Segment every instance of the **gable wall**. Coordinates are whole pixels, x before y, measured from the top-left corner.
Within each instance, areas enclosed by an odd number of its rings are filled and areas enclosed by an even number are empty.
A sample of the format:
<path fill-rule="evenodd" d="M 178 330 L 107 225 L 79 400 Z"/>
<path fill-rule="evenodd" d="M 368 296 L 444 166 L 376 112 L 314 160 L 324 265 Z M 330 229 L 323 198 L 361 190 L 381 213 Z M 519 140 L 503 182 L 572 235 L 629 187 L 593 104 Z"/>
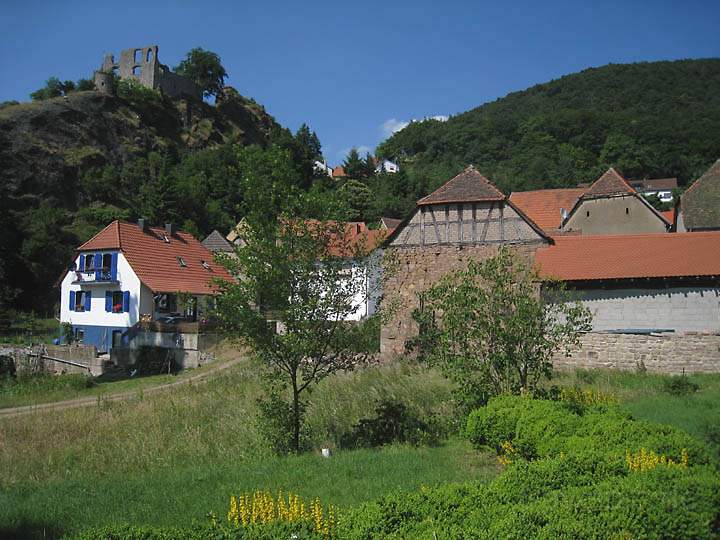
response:
<path fill-rule="evenodd" d="M 411 218 L 393 239 L 390 246 L 421 246 L 450 244 L 506 243 L 536 241 L 542 238 L 513 208 L 501 202 L 447 204 L 419 206 L 414 212 Z"/>
<path fill-rule="evenodd" d="M 584 235 L 625 234 L 661 233 L 667 231 L 664 222 L 649 208 L 635 196 L 624 196 L 582 200 L 563 227 L 564 231 L 579 231 Z"/>

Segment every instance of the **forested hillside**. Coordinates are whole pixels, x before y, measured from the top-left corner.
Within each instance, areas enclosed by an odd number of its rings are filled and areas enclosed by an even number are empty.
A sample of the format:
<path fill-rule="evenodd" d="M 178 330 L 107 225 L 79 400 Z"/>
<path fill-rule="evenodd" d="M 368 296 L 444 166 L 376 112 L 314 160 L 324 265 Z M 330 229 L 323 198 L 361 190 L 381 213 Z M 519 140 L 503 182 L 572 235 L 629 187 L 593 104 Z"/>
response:
<path fill-rule="evenodd" d="M 241 215 L 240 150 L 256 146 L 263 149 L 276 144 L 293 153 L 293 163 L 303 163 L 297 140 L 313 138 L 307 128 L 300 129 L 298 138 L 277 123 L 262 106 L 227 86 L 218 94 L 215 105 L 196 101 L 173 101 L 159 93 L 136 85 L 120 85 L 117 97 L 90 91 L 76 91 L 63 96 L 23 103 L 2 104 L 0 110 L 0 308 L 50 311 L 58 299 L 53 284 L 71 259 L 74 249 L 114 219 L 133 220 L 143 216 L 155 225 L 171 221 L 200 237 L 216 228 L 227 233 Z M 310 174 L 298 166 L 298 178 Z"/>
<path fill-rule="evenodd" d="M 309 217 L 329 217 L 377 222 L 381 216 L 404 217 L 417 201 L 472 162 L 505 191 L 574 185 L 595 179 L 611 165 L 630 178 L 677 176 L 683 184 L 695 178 L 720 156 L 720 58 L 605 66 L 574 74 L 518 92 L 441 122 L 432 120 L 412 123 L 379 146 L 378 154 L 398 161 L 402 169 L 396 174 L 376 174 L 374 158 L 351 152 L 344 164 L 348 178 L 334 179 L 313 170 L 313 160 L 322 158 L 320 140 L 305 124 L 294 134 L 281 126 L 259 104 L 229 87 L 218 86 L 216 103 L 176 101 L 136 85 L 119 85 L 117 97 L 79 90 L 61 95 L 59 79 L 50 79 L 38 102 L 0 105 L 0 297 L 0 311 L 6 308 L 51 310 L 59 299 L 53 285 L 77 246 L 114 219 L 147 218 L 153 225 L 171 221 L 201 238 L 216 228 L 224 234 L 243 216 L 249 202 L 244 200 L 243 180 L 249 167 L 266 174 L 291 175 L 296 179 L 298 212 Z M 88 85 L 81 80 L 74 89 L 83 90 Z"/>
<path fill-rule="evenodd" d="M 378 149 L 379 154 L 403 161 L 408 178 L 403 181 L 415 187 L 417 195 L 430 191 L 470 162 L 499 184 L 504 191 L 570 186 L 595 179 L 609 166 L 614 166 L 627 178 L 677 177 L 682 184 L 694 179 L 720 156 L 720 58 L 602 66 L 587 70 L 517 92 L 453 117 L 446 122 L 431 121 L 415 122 L 385 141 Z"/>

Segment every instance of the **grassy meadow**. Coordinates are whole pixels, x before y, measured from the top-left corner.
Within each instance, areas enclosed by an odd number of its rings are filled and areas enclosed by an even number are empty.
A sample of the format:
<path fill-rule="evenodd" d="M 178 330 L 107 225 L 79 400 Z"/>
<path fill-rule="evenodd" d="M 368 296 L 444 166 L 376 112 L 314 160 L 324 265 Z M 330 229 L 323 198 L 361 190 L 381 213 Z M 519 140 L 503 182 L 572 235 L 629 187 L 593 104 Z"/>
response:
<path fill-rule="evenodd" d="M 362 417 L 370 416 L 379 401 L 390 398 L 401 401 L 421 415 L 455 419 L 450 384 L 437 372 L 406 361 L 328 377 L 310 396 L 307 419 L 310 452 L 299 456 L 275 457 L 257 424 L 258 400 L 263 394 L 258 368 L 247 360 L 212 375 L 210 382 L 184 384 L 168 392 L 140 395 L 126 402 L 99 401 L 96 406 L 0 419 L 0 537 L 51 538 L 89 526 L 117 523 L 181 526 L 204 520 L 208 512 L 226 513 L 229 494 L 260 489 L 291 491 L 345 508 L 396 490 L 414 490 L 423 485 L 490 479 L 500 472 L 496 455 L 478 452 L 458 436 L 436 447 L 388 446 L 379 449 L 335 450 L 332 459 L 321 458 L 316 450 L 323 446 L 336 447 L 341 436 Z M 720 457 L 720 375 L 688 376 L 700 389 L 682 396 L 668 394 L 668 376 L 581 370 L 557 374 L 550 384 L 587 388 L 612 394 L 638 418 L 673 424 L 712 444 Z"/>

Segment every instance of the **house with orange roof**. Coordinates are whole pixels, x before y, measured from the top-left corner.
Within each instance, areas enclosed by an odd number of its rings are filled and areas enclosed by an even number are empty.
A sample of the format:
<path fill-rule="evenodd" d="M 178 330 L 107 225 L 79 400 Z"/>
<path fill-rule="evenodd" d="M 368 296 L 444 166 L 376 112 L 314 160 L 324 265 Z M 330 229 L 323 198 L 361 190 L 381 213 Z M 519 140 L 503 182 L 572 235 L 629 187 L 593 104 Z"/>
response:
<path fill-rule="evenodd" d="M 539 249 L 536 254 L 536 264 L 544 277 L 562 280 L 573 293 L 573 297 L 587 306 L 593 314 L 593 331 L 612 331 L 620 333 L 634 333 L 669 332 L 675 334 L 691 332 L 720 333 L 720 232 L 698 233 L 663 233 L 631 235 L 577 236 L 555 236 L 553 245 Z"/>
<path fill-rule="evenodd" d="M 135 223 L 115 220 L 89 240 L 77 248 L 76 255 L 60 283 L 60 321 L 72 325 L 76 342 L 96 346 L 100 353 L 127 344 L 131 336 L 130 331 L 139 321 L 174 320 L 196 321 L 203 316 L 203 310 L 217 292 L 213 279 L 232 279 L 226 270 L 214 262 L 212 253 L 190 234 L 176 229 L 171 223 L 163 228 L 151 227 L 142 219 Z"/>
<path fill-rule="evenodd" d="M 563 221 L 561 227 L 564 232 L 573 232 L 586 235 L 628 234 L 659 233 L 669 231 L 671 224 L 612 167 L 599 178 L 580 196 Z"/>

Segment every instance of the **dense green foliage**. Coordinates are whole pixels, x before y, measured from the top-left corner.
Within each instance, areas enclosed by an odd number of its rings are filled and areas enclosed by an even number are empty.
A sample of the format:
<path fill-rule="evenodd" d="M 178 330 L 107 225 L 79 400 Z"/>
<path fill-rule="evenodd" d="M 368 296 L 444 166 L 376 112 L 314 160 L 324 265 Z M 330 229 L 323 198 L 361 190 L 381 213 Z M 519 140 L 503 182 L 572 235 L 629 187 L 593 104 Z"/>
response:
<path fill-rule="evenodd" d="M 468 164 L 473 164 L 506 191 L 571 186 L 596 179 L 611 165 L 629 178 L 677 177 L 683 184 L 697 177 L 720 156 L 720 97 L 716 90 L 720 84 L 720 59 L 705 59 L 613 65 L 590 69 L 520 91 L 451 118 L 446 122 L 431 120 L 412 123 L 379 146 L 378 153 L 386 157 L 400 159 L 406 170 L 410 185 L 421 185 L 421 192 L 429 192 Z"/>
<path fill-rule="evenodd" d="M 191 79 L 201 90 L 205 97 L 212 96 L 216 96 L 222 91 L 227 73 L 221 63 L 221 59 L 216 53 L 197 47 L 188 52 L 185 59 L 175 68 L 175 72 Z"/>
<path fill-rule="evenodd" d="M 713 467 L 706 465 L 707 451 L 703 445 L 677 428 L 633 420 L 628 416 L 610 408 L 589 407 L 578 412 L 560 403 L 517 397 L 504 397 L 491 400 L 488 406 L 473 413 L 468 423 L 469 436 L 478 444 L 517 449 L 505 471 L 490 484 L 449 485 L 416 493 L 386 496 L 346 514 L 339 537 L 346 538 L 617 538 L 625 537 L 716 538 L 720 504 L 720 477 Z M 684 448 L 690 455 L 688 467 L 659 465 L 649 470 L 631 471 L 625 462 L 625 451 L 634 452 L 641 448 L 664 453 L 678 461 Z"/>
<path fill-rule="evenodd" d="M 76 91 L 86 91 L 94 89 L 94 82 L 90 79 L 81 78 L 76 82 L 69 80 L 63 81 L 53 76 L 46 81 L 45 86 L 35 91 L 30 94 L 31 99 L 35 101 L 39 101 L 56 97 L 64 96 Z"/>
<path fill-rule="evenodd" d="M 478 262 L 470 261 L 466 269 L 448 274 L 421 294 L 421 307 L 412 313 L 421 330 L 414 343 L 422 357 L 440 368 L 446 376 L 456 384 L 455 398 L 466 410 L 486 403 L 490 397 L 502 394 L 535 393 L 541 380 L 551 377 L 553 354 L 568 353 L 579 341 L 580 333 L 590 330 L 591 313 L 587 308 L 564 297 L 563 290 L 557 286 L 550 301 L 537 293 L 538 283 L 542 282 L 537 270 L 504 246 L 496 255 Z"/>

